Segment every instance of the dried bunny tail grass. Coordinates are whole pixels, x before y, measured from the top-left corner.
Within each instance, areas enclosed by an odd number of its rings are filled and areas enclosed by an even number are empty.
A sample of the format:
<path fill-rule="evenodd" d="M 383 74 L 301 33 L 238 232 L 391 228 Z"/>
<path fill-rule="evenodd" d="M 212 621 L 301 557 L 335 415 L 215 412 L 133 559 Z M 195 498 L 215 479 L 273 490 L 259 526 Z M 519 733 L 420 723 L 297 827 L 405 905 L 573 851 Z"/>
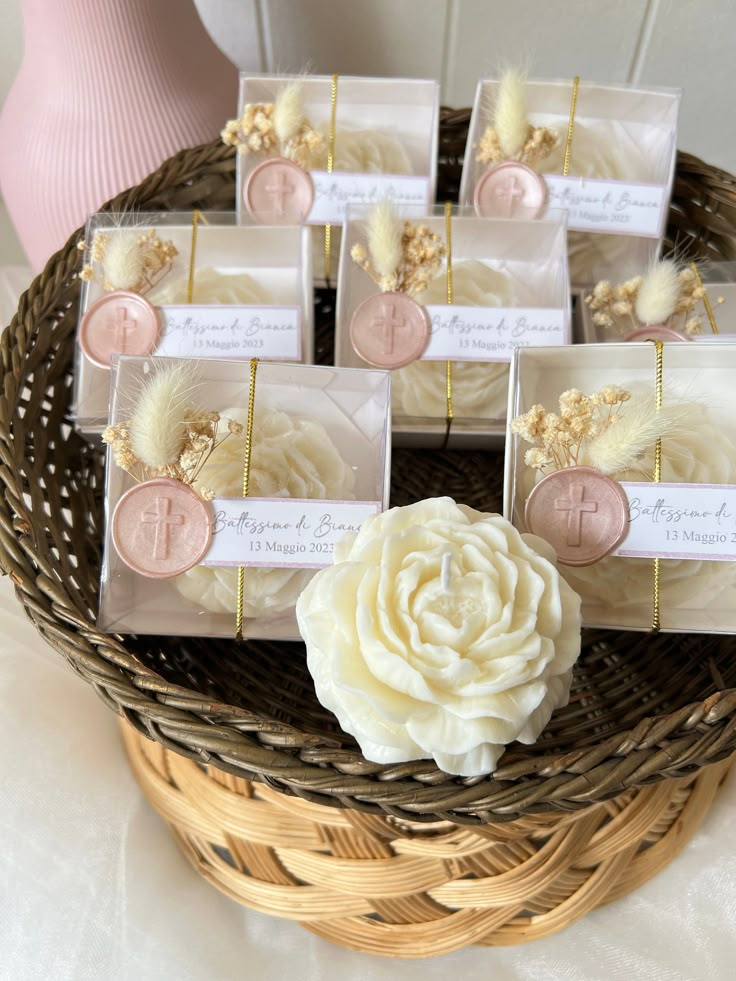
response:
<path fill-rule="evenodd" d="M 404 226 L 390 201 L 381 201 L 373 207 L 367 217 L 366 224 L 367 242 L 373 268 L 383 281 L 395 278 L 403 256 L 403 238 Z"/>
<path fill-rule="evenodd" d="M 104 255 L 104 272 L 106 283 L 106 288 L 112 290 L 135 290 L 145 276 L 145 265 L 144 256 L 139 244 L 140 233 L 135 230 L 118 231 L 110 236 L 106 244 Z"/>
<path fill-rule="evenodd" d="M 658 438 L 683 437 L 695 432 L 699 429 L 698 419 L 693 413 L 692 406 L 687 400 L 664 404 L 658 411 L 654 395 L 644 397 L 632 400 L 618 418 L 615 424 L 606 429 L 587 446 L 585 462 L 606 474 L 611 476 L 635 469 L 641 469 L 646 454 L 652 451 Z"/>
<path fill-rule="evenodd" d="M 664 260 L 652 264 L 641 283 L 635 303 L 635 313 L 641 324 L 664 324 L 671 318 L 678 304 L 680 289 L 679 270 L 677 264 L 671 260 Z"/>
<path fill-rule="evenodd" d="M 191 397 L 195 386 L 195 370 L 183 363 L 163 365 L 145 382 L 137 399 L 129 426 L 132 451 L 146 467 L 157 469 L 176 463 L 182 451 L 187 431 L 187 424 L 193 413 Z"/>
<path fill-rule="evenodd" d="M 493 123 L 501 149 L 506 157 L 510 159 L 518 158 L 527 139 L 529 123 L 528 124 L 525 84 L 525 74 L 513 69 L 504 71 L 500 81 L 493 119 Z"/>
<path fill-rule="evenodd" d="M 280 90 L 275 99 L 273 114 L 273 126 L 277 138 L 282 145 L 291 140 L 296 134 L 302 123 L 304 116 L 302 85 L 293 81 Z"/>

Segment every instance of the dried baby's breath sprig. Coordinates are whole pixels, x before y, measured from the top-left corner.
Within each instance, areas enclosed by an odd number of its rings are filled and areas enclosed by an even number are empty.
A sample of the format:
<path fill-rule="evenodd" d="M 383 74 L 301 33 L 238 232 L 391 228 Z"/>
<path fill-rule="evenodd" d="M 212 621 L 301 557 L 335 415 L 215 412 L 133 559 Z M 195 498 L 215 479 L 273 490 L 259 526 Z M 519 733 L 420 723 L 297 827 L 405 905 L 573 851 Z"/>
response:
<path fill-rule="evenodd" d="M 390 202 L 382 202 L 372 208 L 366 220 L 367 246 L 357 242 L 351 249 L 351 259 L 369 275 L 382 291 L 396 290 L 411 296 L 425 291 L 438 272 L 446 253 L 446 249 L 439 236 L 426 226 L 400 219 Z"/>
<path fill-rule="evenodd" d="M 607 281 L 600 281 L 584 300 L 591 310 L 593 323 L 606 329 L 613 329 L 622 334 L 630 329 L 653 324 L 665 324 L 693 336 L 703 332 L 703 314 L 695 311 L 698 304 L 702 303 L 706 295 L 706 290 L 695 271 L 691 267 L 678 268 L 676 263 L 671 260 L 663 260 L 651 265 L 646 275 L 634 277 L 621 284 L 613 285 Z M 718 297 L 716 303 L 721 304 L 724 298 Z M 678 328 L 676 321 L 678 317 L 682 318 Z M 627 317 L 630 325 L 625 323 Z"/>
<path fill-rule="evenodd" d="M 589 295 L 585 297 L 586 304 L 591 308 L 593 324 L 609 329 L 616 327 L 623 333 L 620 323 L 620 319 L 628 317 L 631 329 L 640 326 L 634 315 L 634 308 L 637 295 L 644 277 L 637 276 L 617 285 L 612 285 L 608 280 L 600 281 Z"/>
<path fill-rule="evenodd" d="M 221 133 L 222 141 L 227 145 L 237 147 L 238 152 L 244 154 L 254 153 L 261 154 L 278 153 L 306 169 L 311 159 L 323 148 L 324 136 L 310 124 L 304 113 L 303 105 L 302 86 L 295 82 L 283 87 L 273 103 L 247 103 L 240 118 L 228 121 Z"/>
<path fill-rule="evenodd" d="M 560 141 L 558 136 L 546 127 L 535 127 L 529 124 L 526 133 L 526 137 L 520 151 L 513 157 L 509 157 L 504 153 L 496 130 L 490 126 L 486 128 L 477 147 L 476 160 L 480 163 L 500 163 L 512 159 L 533 168 L 551 154 L 557 147 Z"/>
<path fill-rule="evenodd" d="M 278 144 L 273 122 L 274 103 L 250 103 L 245 105 L 241 117 L 227 122 L 221 133 L 221 139 L 227 145 L 237 147 L 238 152 L 242 154 L 255 153 L 266 153 L 277 148 Z"/>
<path fill-rule="evenodd" d="M 682 329 L 690 336 L 702 333 L 704 328 L 703 312 L 694 312 L 698 304 L 703 304 L 708 293 L 698 272 L 689 265 L 680 270 L 678 279 L 680 286 L 677 305 L 673 314 L 682 317 Z M 711 305 L 719 305 L 724 302 L 724 298 L 720 296 L 711 301 Z"/>
<path fill-rule="evenodd" d="M 197 409 L 192 403 L 192 376 L 186 365 L 172 365 L 161 368 L 145 383 L 137 400 L 130 420 L 106 427 L 102 436 L 103 442 L 110 446 L 115 464 L 127 472 L 138 482 L 160 477 L 172 478 L 192 487 L 207 501 L 215 495 L 209 488 L 194 488 L 206 461 L 230 435 L 242 435 L 243 426 L 235 420 L 223 417 L 217 412 Z M 223 434 L 220 428 L 226 424 L 227 431 Z"/>
<path fill-rule="evenodd" d="M 524 459 L 526 464 L 534 469 L 538 469 L 543 471 L 553 465 L 553 458 L 543 448 L 537 447 L 533 447 L 526 451 Z"/>
<path fill-rule="evenodd" d="M 526 413 L 513 419 L 510 430 L 532 445 L 532 450 L 526 451 L 525 460 L 527 465 L 540 471 L 561 469 L 579 464 L 584 447 L 600 437 L 618 422 L 620 407 L 631 398 L 629 391 L 611 384 L 590 395 L 586 395 L 577 389 L 570 389 L 561 394 L 559 400 L 559 413 L 549 412 L 541 405 L 536 404 Z"/>
<path fill-rule="evenodd" d="M 563 392 L 559 400 L 559 413 L 549 412 L 540 405 L 534 405 L 528 412 L 512 421 L 511 430 L 533 446 L 525 454 L 525 464 L 542 472 L 558 470 L 577 465 L 591 466 L 609 476 L 615 477 L 627 473 L 638 473 L 645 479 L 650 479 L 654 445 L 659 437 L 668 440 L 688 436 L 696 431 L 698 421 L 688 400 L 671 400 L 658 407 L 653 390 L 633 396 L 629 391 L 617 385 L 608 385 L 588 396 L 576 389 Z"/>
<path fill-rule="evenodd" d="M 170 270 L 178 251 L 171 240 L 162 240 L 154 228 L 143 231 L 136 229 L 119 229 L 113 232 L 96 232 L 88 251 L 89 260 L 80 273 L 80 279 L 87 281 L 94 281 L 106 291 L 123 290 L 144 294 L 154 287 Z"/>

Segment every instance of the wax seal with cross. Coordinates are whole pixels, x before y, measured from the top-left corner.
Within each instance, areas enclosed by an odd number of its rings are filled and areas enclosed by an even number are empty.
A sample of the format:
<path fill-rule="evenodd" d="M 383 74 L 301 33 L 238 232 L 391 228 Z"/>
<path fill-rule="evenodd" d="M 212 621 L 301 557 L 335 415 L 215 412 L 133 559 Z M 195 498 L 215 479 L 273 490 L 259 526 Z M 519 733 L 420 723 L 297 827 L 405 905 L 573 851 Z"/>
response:
<path fill-rule="evenodd" d="M 680 333 L 672 328 L 662 324 L 645 325 L 635 329 L 622 338 L 624 342 L 650 341 L 656 341 L 660 340 L 666 342 L 674 341 L 676 342 L 689 341 L 691 338 Z"/>
<path fill-rule="evenodd" d="M 249 215 L 257 222 L 263 224 L 286 225 L 300 224 L 305 221 L 311 211 L 314 199 L 314 186 L 310 175 L 292 161 L 284 157 L 274 157 L 263 161 L 251 170 L 246 178 L 243 189 L 243 201 Z"/>
<path fill-rule="evenodd" d="M 406 294 L 398 291 L 386 291 L 369 297 L 356 308 L 351 321 L 350 330 L 351 342 L 357 354 L 367 363 L 380 369 L 395 369 L 400 368 L 418 359 L 426 349 L 430 336 L 430 321 L 426 309 Z"/>
<path fill-rule="evenodd" d="M 585 566 L 593 564 L 616 549 L 627 536 L 629 525 L 628 499 L 620 484 L 592 467 L 574 466 L 550 473 L 537 484 L 529 496 L 525 509 L 525 523 L 528 531 L 544 539 L 554 547 L 559 562 L 571 566 Z"/>
<path fill-rule="evenodd" d="M 124 494 L 117 503 L 112 517 L 111 530 L 114 545 L 123 562 L 136 573 L 149 578 L 169 578 L 185 572 L 202 561 L 210 546 L 212 531 L 211 508 L 196 492 L 182 482 L 168 478 L 157 478 L 139 483 Z"/>
<path fill-rule="evenodd" d="M 546 204 L 547 196 L 547 189 L 545 181 L 526 165 L 513 161 L 506 161 L 491 167 L 484 172 L 476 184 L 474 194 L 474 204 L 476 212 L 480 217 L 521 217 L 534 218 L 538 217 Z"/>
<path fill-rule="evenodd" d="M 113 353 L 143 356 L 153 353 L 159 340 L 160 322 L 158 311 L 147 299 L 136 293 L 125 291 L 114 291 L 105 295 L 91 305 L 82 318 L 79 333 L 79 344 L 86 357 L 98 367 L 109 369 Z"/>

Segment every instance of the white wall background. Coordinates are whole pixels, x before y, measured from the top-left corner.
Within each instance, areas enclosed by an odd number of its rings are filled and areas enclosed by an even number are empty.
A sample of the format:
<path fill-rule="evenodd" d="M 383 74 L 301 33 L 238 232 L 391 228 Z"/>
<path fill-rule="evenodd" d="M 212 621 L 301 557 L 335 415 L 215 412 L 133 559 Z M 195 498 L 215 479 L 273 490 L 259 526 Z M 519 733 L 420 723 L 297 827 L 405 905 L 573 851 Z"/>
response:
<path fill-rule="evenodd" d="M 525 65 L 531 75 L 649 83 L 684 88 L 679 147 L 736 173 L 736 133 L 731 110 L 736 74 L 733 47 L 736 36 L 736 3 L 732 0 L 195 0 L 213 39 L 240 68 L 265 71 L 310 69 L 316 72 L 435 77 L 442 79 L 444 103 L 457 107 L 471 105 L 477 77 L 495 73 L 502 64 Z M 21 0 L 0 0 L 0 103 L 4 99 L 22 57 Z M 0 265 L 23 260 L 4 211 L 0 208 Z"/>

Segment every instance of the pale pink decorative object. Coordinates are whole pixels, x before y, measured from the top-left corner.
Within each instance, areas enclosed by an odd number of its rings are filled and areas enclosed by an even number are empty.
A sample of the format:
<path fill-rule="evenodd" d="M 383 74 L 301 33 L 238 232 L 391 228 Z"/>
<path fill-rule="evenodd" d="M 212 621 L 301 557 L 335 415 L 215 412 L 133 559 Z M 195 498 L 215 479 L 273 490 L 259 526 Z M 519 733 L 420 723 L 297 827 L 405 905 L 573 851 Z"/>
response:
<path fill-rule="evenodd" d="M 525 507 L 525 523 L 528 530 L 551 544 L 555 550 L 559 563 L 571 566 L 585 566 L 593 564 L 613 551 L 627 537 L 629 521 L 628 497 L 620 484 L 596 469 L 586 466 L 573 466 L 550 473 L 537 484 L 529 495 Z"/>
<path fill-rule="evenodd" d="M 536 218 L 541 212 L 547 200 L 547 189 L 544 180 L 526 165 L 513 161 L 505 161 L 491 167 L 481 176 L 476 185 L 474 195 L 474 203 L 477 214 L 481 217 L 517 217 Z"/>
<path fill-rule="evenodd" d="M 301 224 L 308 216 L 314 200 L 314 187 L 311 177 L 295 163 L 282 157 L 278 157 L 260 162 L 249 174 L 243 190 L 244 203 L 249 213 L 256 221 L 266 224 Z"/>
<path fill-rule="evenodd" d="M 115 547 L 122 560 L 136 573 L 149 578 L 165 579 L 182 574 L 197 565 L 205 556 L 211 543 L 212 529 L 211 508 L 194 490 L 179 481 L 168 478 L 156 478 L 138 484 L 126 492 L 117 503 L 112 518 L 112 536 Z"/>
<path fill-rule="evenodd" d="M 210 39 L 191 0 L 21 0 L 24 20 L 25 50 L 23 62 L 0 115 L 0 188 L 22 244 L 33 267 L 38 271 L 84 219 L 117 193 L 137 183 L 177 150 L 215 138 L 234 111 L 237 99 L 237 70 Z"/>
<path fill-rule="evenodd" d="M 124 354 L 142 356 L 148 355 L 155 349 L 160 331 L 159 311 L 144 297 L 128 291 L 113 291 L 100 298 L 85 313 L 80 324 L 79 343 L 84 353 L 92 363 L 104 369 L 110 369 L 112 354 Z"/>
<path fill-rule="evenodd" d="M 386 291 L 368 297 L 355 309 L 350 328 L 351 342 L 356 353 L 368 364 L 383 369 L 397 369 L 415 361 L 424 353 L 430 338 L 431 326 L 426 309 L 406 294 L 394 291 Z"/>
<path fill-rule="evenodd" d="M 672 328 L 660 324 L 654 325 L 645 325 L 635 329 L 622 338 L 624 342 L 644 341 L 656 341 L 658 340 L 679 342 L 690 341 L 691 337 L 682 334 Z"/>

